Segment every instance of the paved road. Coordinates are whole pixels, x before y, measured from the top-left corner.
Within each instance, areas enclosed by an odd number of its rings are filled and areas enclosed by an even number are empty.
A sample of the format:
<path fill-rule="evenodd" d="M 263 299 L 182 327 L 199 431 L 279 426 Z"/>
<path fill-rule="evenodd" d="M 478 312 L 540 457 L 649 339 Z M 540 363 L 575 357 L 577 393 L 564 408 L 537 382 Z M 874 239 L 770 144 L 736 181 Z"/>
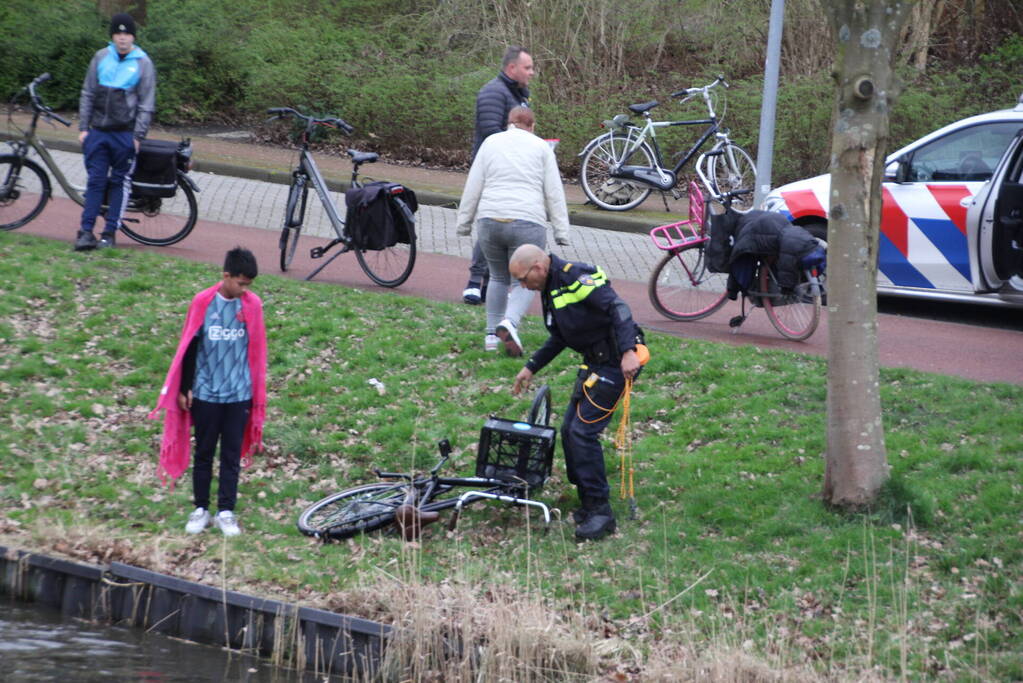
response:
<path fill-rule="evenodd" d="M 785 341 L 773 330 L 762 311 L 756 311 L 737 333 L 731 333 L 726 321 L 738 312 L 738 303 L 731 303 L 707 319 L 687 324 L 664 320 L 651 307 L 646 296 L 646 278 L 660 255 L 644 235 L 573 226 L 572 245 L 558 250 L 566 258 L 602 264 L 618 290 L 629 303 L 641 326 L 679 336 L 823 355 L 827 355 L 827 316 L 816 334 L 805 343 Z M 1023 384 L 1023 363 L 1019 359 L 1023 332 L 885 315 L 879 315 L 879 343 L 881 364 L 890 367 L 906 367 L 982 380 Z M 277 261 L 277 237 L 287 186 L 209 174 L 192 173 L 200 188 L 200 223 L 189 239 L 159 252 L 218 265 L 224 251 L 239 242 L 254 250 L 267 273 Z M 424 205 L 420 211 L 418 228 L 420 256 L 410 280 L 397 290 L 397 294 L 416 295 L 438 300 L 459 301 L 467 270 L 471 240 L 455 236 L 454 210 Z M 71 242 L 80 209 L 68 199 L 54 200 L 38 220 L 21 230 Z M 321 284 L 333 283 L 365 289 L 375 288 L 360 270 L 354 257 L 341 256 L 316 279 Z M 80 155 L 60 152 L 54 154 L 75 183 L 85 181 Z M 325 237 L 330 233 L 318 205 L 310 220 L 315 233 Z M 297 256 L 291 275 L 302 277 L 316 265 L 306 256 Z M 483 313 L 480 309 L 480 329 L 465 331 L 482 339 Z M 124 240 L 126 248 L 144 248 Z M 337 194 L 334 199 L 343 206 L 343 197 Z"/>

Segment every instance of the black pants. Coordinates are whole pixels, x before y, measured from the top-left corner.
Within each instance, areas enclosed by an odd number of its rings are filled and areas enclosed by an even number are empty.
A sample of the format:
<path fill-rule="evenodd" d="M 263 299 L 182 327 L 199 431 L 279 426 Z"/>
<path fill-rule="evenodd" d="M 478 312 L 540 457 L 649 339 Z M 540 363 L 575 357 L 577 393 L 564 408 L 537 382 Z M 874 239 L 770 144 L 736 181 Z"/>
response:
<path fill-rule="evenodd" d="M 561 430 L 562 443 L 566 462 L 566 471 L 569 481 L 577 487 L 580 495 L 599 500 L 608 500 L 609 492 L 603 452 L 599 440 L 600 435 L 609 422 L 613 413 L 607 411 L 617 404 L 624 390 L 625 381 L 619 365 L 602 365 L 580 370 L 572 396 L 566 409 Z M 600 378 L 590 388 L 583 385 L 592 372 Z"/>
<path fill-rule="evenodd" d="M 233 403 L 214 403 L 193 399 L 191 411 L 196 441 L 193 471 L 193 493 L 195 506 L 209 509 L 209 504 L 214 454 L 220 441 L 220 463 L 218 483 L 218 511 L 233 511 L 235 506 L 240 472 L 241 449 L 245 427 L 248 421 L 251 407 L 251 400 Z"/>

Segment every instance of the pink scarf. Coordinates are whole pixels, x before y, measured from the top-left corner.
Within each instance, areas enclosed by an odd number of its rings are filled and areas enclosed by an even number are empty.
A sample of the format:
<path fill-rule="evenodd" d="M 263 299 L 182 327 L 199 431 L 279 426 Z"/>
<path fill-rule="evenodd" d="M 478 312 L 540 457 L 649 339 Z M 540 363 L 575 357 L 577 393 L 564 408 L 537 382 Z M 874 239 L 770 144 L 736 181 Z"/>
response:
<path fill-rule="evenodd" d="M 164 484 L 173 487 L 177 479 L 187 470 L 190 460 L 190 440 L 191 420 L 190 411 L 179 409 L 178 398 L 183 360 L 189 345 L 204 322 L 207 309 L 220 287 L 220 282 L 196 295 L 190 304 L 178 347 L 160 394 L 156 408 L 149 415 L 149 419 L 158 419 L 160 410 L 165 410 L 163 435 L 159 457 L 158 475 Z M 241 297 L 242 307 L 241 318 L 245 324 L 248 338 L 248 360 L 252 385 L 252 404 L 242 443 L 242 466 L 250 466 L 253 452 L 262 451 L 262 432 L 265 419 L 266 399 L 267 346 L 261 298 L 247 290 Z"/>

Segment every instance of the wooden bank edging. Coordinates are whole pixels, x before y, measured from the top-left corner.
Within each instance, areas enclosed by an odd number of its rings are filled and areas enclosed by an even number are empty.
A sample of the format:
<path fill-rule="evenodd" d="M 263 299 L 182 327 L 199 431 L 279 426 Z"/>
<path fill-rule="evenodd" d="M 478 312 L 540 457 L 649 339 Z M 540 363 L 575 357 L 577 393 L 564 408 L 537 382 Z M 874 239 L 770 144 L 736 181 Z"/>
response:
<path fill-rule="evenodd" d="M 323 673 L 339 674 L 352 676 L 370 674 L 378 669 L 392 627 L 367 620 L 223 590 L 116 562 L 104 567 L 79 563 L 0 546 L 0 594 L 58 609 L 66 616 L 101 622 L 133 626 L 196 642 L 269 657 L 275 662 Z"/>

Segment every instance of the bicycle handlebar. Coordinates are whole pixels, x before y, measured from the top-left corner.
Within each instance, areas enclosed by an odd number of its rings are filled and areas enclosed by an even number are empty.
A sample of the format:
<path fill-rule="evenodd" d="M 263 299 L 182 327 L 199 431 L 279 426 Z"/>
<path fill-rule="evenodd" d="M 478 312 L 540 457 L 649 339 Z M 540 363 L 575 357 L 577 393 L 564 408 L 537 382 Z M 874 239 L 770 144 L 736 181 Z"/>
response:
<path fill-rule="evenodd" d="M 45 72 L 31 81 L 21 92 L 27 91 L 29 92 L 32 109 L 37 113 L 42 115 L 46 118 L 55 120 L 66 126 L 72 126 L 71 122 L 56 113 L 48 106 L 43 103 L 41 97 L 35 93 L 36 87 L 50 80 L 52 75 L 48 72 Z"/>
<path fill-rule="evenodd" d="M 701 93 L 705 95 L 712 89 L 720 84 L 727 89 L 731 87 L 722 75 L 718 75 L 716 79 L 711 83 L 705 86 L 699 87 L 688 88 L 671 93 L 670 98 L 689 97 Z"/>
<path fill-rule="evenodd" d="M 290 116 L 306 121 L 307 128 L 316 125 L 322 125 L 339 129 L 346 135 L 353 135 L 355 128 L 339 117 L 334 117 L 318 118 L 305 115 L 295 109 L 287 107 L 280 107 L 267 109 L 267 114 L 273 114 L 272 119 L 282 118 Z"/>

